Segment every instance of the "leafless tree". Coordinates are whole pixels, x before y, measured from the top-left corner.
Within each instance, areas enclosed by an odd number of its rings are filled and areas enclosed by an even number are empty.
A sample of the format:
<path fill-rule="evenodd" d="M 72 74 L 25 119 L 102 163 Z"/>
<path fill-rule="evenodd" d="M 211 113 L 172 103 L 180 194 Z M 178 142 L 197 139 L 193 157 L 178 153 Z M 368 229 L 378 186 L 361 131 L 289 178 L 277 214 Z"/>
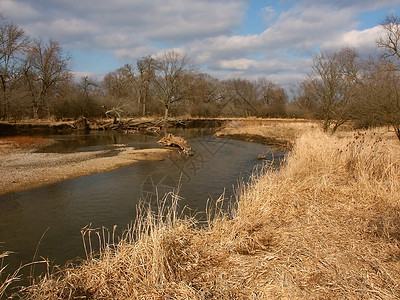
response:
<path fill-rule="evenodd" d="M 147 56 L 137 61 L 136 65 L 138 73 L 135 79 L 136 86 L 138 93 L 138 105 L 141 109 L 142 116 L 146 116 L 146 105 L 148 102 L 151 95 L 151 85 L 155 78 L 155 60 L 151 56 Z"/>
<path fill-rule="evenodd" d="M 2 22 L 0 25 L 0 81 L 2 94 L 1 117 L 3 119 L 7 119 L 9 112 L 9 106 L 10 88 L 13 81 L 18 74 L 22 56 L 27 49 L 29 40 L 24 30 L 15 25 L 0 19 Z"/>
<path fill-rule="evenodd" d="M 99 84 L 95 80 L 90 78 L 87 76 L 83 76 L 76 85 L 77 89 L 77 97 L 76 97 L 78 101 L 77 105 L 79 116 L 83 116 L 88 117 L 96 114 L 99 106 L 94 103 L 97 91 Z"/>
<path fill-rule="evenodd" d="M 187 55 L 173 50 L 166 52 L 159 57 L 155 59 L 156 65 L 156 74 L 155 81 L 159 94 L 160 100 L 164 107 L 164 119 L 168 119 L 170 109 L 171 105 L 184 99 L 185 97 L 185 77 L 187 73 L 193 71 L 193 70 L 189 63 L 189 59 Z"/>
<path fill-rule="evenodd" d="M 324 131 L 328 131 L 331 127 L 333 132 L 351 118 L 351 102 L 353 98 L 355 90 L 355 86 L 360 83 L 361 64 L 357 54 L 353 49 L 347 48 L 343 48 L 341 51 L 331 54 L 322 51 L 313 57 L 313 62 L 312 71 L 301 85 L 302 92 L 306 95 L 310 102 L 318 103 Z"/>
<path fill-rule="evenodd" d="M 46 43 L 41 40 L 37 40 L 33 42 L 29 50 L 28 55 L 24 69 L 25 77 L 32 99 L 33 118 L 39 118 L 39 109 L 44 107 L 48 118 L 50 115 L 50 105 L 48 97 L 53 88 L 55 88 L 58 84 L 71 78 L 70 72 L 68 68 L 69 57 L 64 56 L 60 45 L 57 41 L 51 39 Z"/>
<path fill-rule="evenodd" d="M 385 125 L 391 125 L 394 129 L 396 135 L 400 140 L 400 73 L 395 71 L 395 67 L 392 63 L 385 61 L 379 60 L 377 61 L 371 61 L 370 63 L 368 72 L 364 78 L 362 88 L 359 90 L 355 105 L 356 124 L 361 127 L 371 127 Z"/>
<path fill-rule="evenodd" d="M 259 108 L 258 110 L 261 115 L 259 116 L 268 117 L 284 117 L 286 113 L 285 111 L 288 98 L 286 93 L 284 89 L 279 85 L 263 77 L 257 79 L 254 83 L 256 88 L 257 96 L 257 100 Z"/>
<path fill-rule="evenodd" d="M 393 58 L 397 59 L 397 69 L 400 69 L 400 16 L 396 15 L 387 15 L 381 24 L 384 33 L 376 42 L 378 46 L 384 50 L 383 58 Z"/>
<path fill-rule="evenodd" d="M 105 90 L 105 96 L 108 108 L 105 115 L 113 115 L 119 118 L 124 114 L 130 115 L 135 113 L 137 109 L 135 102 L 136 96 L 136 92 L 134 68 L 131 64 L 125 64 L 124 66 L 114 71 L 109 73 L 104 77 L 103 82 L 103 86 Z"/>
<path fill-rule="evenodd" d="M 134 72 L 133 67 L 129 64 L 125 64 L 124 66 L 113 71 L 107 74 L 106 75 L 103 80 L 103 84 L 107 94 L 111 97 L 119 101 L 123 99 L 127 100 L 129 98 L 133 99 L 134 85 Z"/>
<path fill-rule="evenodd" d="M 214 117 L 219 116 L 221 112 L 218 106 L 218 103 L 220 99 L 220 88 L 221 82 L 217 79 L 213 77 L 208 74 L 199 72 L 193 72 L 187 76 L 187 92 L 185 112 L 192 116 L 210 117 Z"/>
<path fill-rule="evenodd" d="M 375 98 L 380 102 L 375 101 L 372 103 L 378 110 L 378 120 L 392 125 L 398 138 L 400 139 L 400 57 L 400 16 L 396 15 L 387 15 L 381 24 L 383 30 L 383 34 L 376 42 L 378 47 L 382 48 L 384 51 L 383 58 L 386 59 L 386 63 L 380 63 L 379 67 L 375 67 L 374 82 L 369 84 L 373 86 L 376 81 L 379 85 L 375 87 L 375 91 L 379 90 L 379 97 Z"/>

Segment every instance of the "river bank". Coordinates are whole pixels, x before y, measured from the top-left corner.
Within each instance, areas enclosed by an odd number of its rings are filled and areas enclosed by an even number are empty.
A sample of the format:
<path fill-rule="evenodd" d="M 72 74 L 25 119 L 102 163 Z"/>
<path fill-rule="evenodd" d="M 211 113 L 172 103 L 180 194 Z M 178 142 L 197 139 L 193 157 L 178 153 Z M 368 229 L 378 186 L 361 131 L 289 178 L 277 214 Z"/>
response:
<path fill-rule="evenodd" d="M 136 149 L 122 146 L 112 151 L 108 150 L 84 152 L 66 153 L 35 153 L 35 151 L 41 147 L 51 144 L 53 140 L 36 137 L 19 136 L 21 137 L 4 138 L 0 138 L 0 172 L 3 176 L 0 179 L 0 195 L 32 188 L 72 178 L 98 173 L 102 173 L 143 160 L 162 160 L 170 154 L 172 150 L 159 148 L 147 149 Z"/>
<path fill-rule="evenodd" d="M 136 132 L 141 131 L 146 132 L 159 133 L 163 130 L 170 128 L 215 128 L 230 120 L 234 120 L 237 118 L 172 118 L 167 120 L 150 118 L 126 118 L 116 121 L 112 119 L 93 119 L 82 118 L 75 120 L 59 121 L 37 120 L 26 120 L 11 122 L 0 121 L 0 136 L 7 136 L 37 133 L 68 133 L 76 131 L 89 131 L 93 130 L 100 131 L 113 131 Z"/>
<path fill-rule="evenodd" d="M 0 172 L 5 175 L 0 180 L 0 195 L 23 190 L 77 177 L 108 171 L 143 160 L 162 160 L 168 155 L 170 150 L 164 149 L 148 149 L 138 150 L 122 147 L 109 156 L 109 151 L 94 151 L 90 152 L 61 154 L 53 153 L 35 153 L 36 150 L 53 142 L 42 138 L 38 135 L 31 137 L 26 134 L 46 132 L 71 132 L 82 129 L 91 124 L 90 130 L 99 130 L 99 124 L 108 124 L 112 124 L 112 120 L 95 121 L 90 122 L 80 120 L 64 122 L 29 121 L 12 124 L 1 122 L 1 135 L 15 133 L 24 134 L 23 136 L 0 137 Z M 239 139 L 267 144 L 277 150 L 287 150 L 292 148 L 296 139 L 305 133 L 312 131 L 319 127 L 319 123 L 315 121 L 298 119 L 270 119 L 248 118 L 218 118 L 214 119 L 196 118 L 197 119 L 171 120 L 166 127 L 207 128 L 216 128 L 215 136 L 219 137 Z M 146 119 L 130 119 L 121 121 L 123 128 L 129 125 L 137 130 L 152 131 L 156 130 L 162 137 L 161 129 L 154 126 L 160 124 L 160 120 Z M 379 137 L 393 136 L 391 132 L 380 130 Z M 337 134 L 343 136 L 349 135 L 350 130 L 345 130 Z M 120 125 L 108 128 L 115 131 Z"/>
<path fill-rule="evenodd" d="M 111 130 L 123 129 L 151 131 L 161 132 L 160 120 L 144 119 L 131 119 L 122 121 L 118 124 L 113 124 L 111 120 L 91 122 L 79 120 L 63 122 L 29 121 L 11 124 L 2 122 L 1 126 L 2 134 L 25 134 L 23 135 L 0 138 L 0 173 L 5 175 L 0 180 L 0 195 L 32 188 L 72 178 L 108 171 L 143 160 L 162 160 L 167 156 L 170 150 L 164 149 L 150 149 L 136 150 L 132 148 L 122 148 L 107 157 L 108 151 L 95 151 L 80 153 L 59 154 L 55 153 L 34 153 L 42 147 L 51 144 L 51 140 L 41 138 L 40 135 L 31 137 L 26 134 L 56 132 L 70 132 L 84 129 L 97 130 L 107 128 Z M 168 127 L 206 128 L 210 127 L 217 128 L 216 136 L 241 139 L 273 145 L 280 149 L 286 149 L 290 147 L 297 136 L 317 126 L 315 122 L 301 120 L 259 119 L 248 119 L 238 118 L 232 119 L 222 118 L 220 119 L 199 119 L 169 120 Z"/>
<path fill-rule="evenodd" d="M 219 137 L 232 138 L 246 140 L 252 142 L 257 142 L 267 144 L 279 150 L 287 150 L 292 148 L 295 142 L 295 140 L 303 134 L 313 130 L 319 127 L 319 122 L 314 120 L 292 119 L 236 119 L 234 120 L 228 120 L 222 125 L 220 129 L 216 131 L 215 135 Z"/>
<path fill-rule="evenodd" d="M 198 227 L 195 219 L 179 219 L 175 204 L 178 198 L 171 195 L 166 199 L 171 205 L 160 212 L 142 211 L 131 229 L 120 243 L 104 243 L 101 253 L 77 266 L 73 266 L 43 278 L 41 282 L 27 288 L 25 296 L 30 299 L 70 299 L 74 298 L 111 299 L 264 299 L 275 298 L 298 299 L 337 298 L 354 299 L 366 298 L 379 299 L 398 299 L 400 295 L 400 239 L 399 230 L 400 205 L 398 198 L 400 191 L 400 148 L 397 140 L 380 138 L 372 133 L 353 133 L 341 138 L 312 130 L 296 140 L 284 166 L 279 170 L 266 170 L 243 187 L 238 194 L 237 208 L 229 212 L 218 211 L 219 202 L 209 205 L 209 223 Z M 92 242 L 98 239 L 94 233 Z"/>

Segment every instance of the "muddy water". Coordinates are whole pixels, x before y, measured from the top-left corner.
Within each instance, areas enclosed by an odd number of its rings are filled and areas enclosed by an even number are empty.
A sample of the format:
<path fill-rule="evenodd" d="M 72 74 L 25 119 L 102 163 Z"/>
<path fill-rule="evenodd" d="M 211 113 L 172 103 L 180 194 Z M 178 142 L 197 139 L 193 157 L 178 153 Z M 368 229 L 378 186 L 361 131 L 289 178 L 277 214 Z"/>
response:
<path fill-rule="evenodd" d="M 233 199 L 239 183 L 246 182 L 254 169 L 263 163 L 256 158 L 261 153 L 268 152 L 269 148 L 264 145 L 236 140 L 215 138 L 210 130 L 181 129 L 175 133 L 186 137 L 196 154 L 190 157 L 177 153 L 160 162 L 152 162 L 144 161 L 109 172 L 77 178 L 21 192 L 0 196 L 0 250 L 6 250 L 15 252 L 8 261 L 10 270 L 18 264 L 31 261 L 38 246 L 38 257 L 45 257 L 57 264 L 63 264 L 68 260 L 78 257 L 85 257 L 80 231 L 85 226 L 89 224 L 93 227 L 104 227 L 112 228 L 116 224 L 121 232 L 135 217 L 136 207 L 140 198 L 153 203 L 165 193 L 179 188 L 179 194 L 182 198 L 179 203 L 179 208 L 188 207 L 187 212 L 194 213 L 204 211 L 208 199 L 216 199 L 223 194 L 227 202 Z M 156 142 L 160 137 L 148 135 L 130 135 L 115 133 L 90 133 L 69 135 L 45 136 L 57 140 L 56 145 L 40 150 L 46 152 L 62 152 L 109 150 L 107 155 L 111 155 L 121 147 L 127 146 L 138 148 L 160 147 Z M 283 153 L 268 153 L 267 158 L 277 161 L 283 157 Z"/>

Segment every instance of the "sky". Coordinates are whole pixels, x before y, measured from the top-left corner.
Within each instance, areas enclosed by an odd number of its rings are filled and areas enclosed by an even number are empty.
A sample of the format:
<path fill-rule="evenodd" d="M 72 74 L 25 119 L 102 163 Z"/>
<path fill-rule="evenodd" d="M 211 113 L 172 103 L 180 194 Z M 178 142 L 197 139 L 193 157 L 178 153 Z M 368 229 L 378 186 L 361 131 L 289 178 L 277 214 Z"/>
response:
<path fill-rule="evenodd" d="M 72 57 L 70 67 L 77 77 L 88 76 L 100 80 L 104 75 L 117 69 L 128 63 L 134 64 L 138 59 L 148 55 L 155 55 L 163 51 L 174 50 L 187 53 L 194 65 L 198 66 L 200 70 L 220 79 L 226 79 L 239 77 L 249 79 L 264 77 L 287 88 L 301 81 L 310 70 L 313 56 L 319 51 L 337 51 L 344 46 L 353 48 L 366 57 L 379 55 L 375 42 L 378 36 L 382 34 L 379 24 L 387 14 L 400 14 L 400 0 L 340 0 L 332 1 L 310 0 L 157 0 L 0 0 L 0 13 L 9 21 L 23 28 L 32 39 L 55 39 L 60 43 L 66 54 Z"/>

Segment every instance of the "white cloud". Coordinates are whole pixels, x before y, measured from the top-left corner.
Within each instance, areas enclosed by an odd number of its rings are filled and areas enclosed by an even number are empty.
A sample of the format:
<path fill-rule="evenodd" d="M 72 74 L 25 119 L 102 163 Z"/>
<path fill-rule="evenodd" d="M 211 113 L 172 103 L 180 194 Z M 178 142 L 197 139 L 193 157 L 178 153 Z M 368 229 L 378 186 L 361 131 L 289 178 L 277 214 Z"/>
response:
<path fill-rule="evenodd" d="M 354 27 L 353 14 L 348 10 L 328 11 L 328 7 L 314 7 L 307 10 L 301 9 L 297 7 L 281 14 L 276 22 L 260 34 L 256 34 L 244 36 L 239 35 L 231 36 L 220 36 L 196 41 L 188 46 L 189 55 L 190 54 L 197 58 L 199 63 L 218 66 L 218 61 L 222 61 L 237 60 L 243 66 L 244 59 L 248 59 L 252 56 L 258 56 L 270 61 L 276 59 L 284 60 L 291 56 L 301 57 L 307 55 L 312 55 L 318 45 L 329 41 L 333 39 L 337 40 L 344 34 Z M 339 26 L 337 20 L 341 20 Z"/>
<path fill-rule="evenodd" d="M 366 11 L 370 10 L 374 10 L 378 9 L 392 6 L 399 5 L 398 0 L 382 0 L 378 1 L 374 0 L 337 0 L 333 1 L 329 1 L 329 5 L 333 7 L 342 8 L 354 8 L 359 10 L 361 9 Z M 287 3 L 300 3 L 306 6 L 311 6 L 324 5 L 328 3 L 328 1 L 314 0 L 281 0 L 282 2 Z"/>
<path fill-rule="evenodd" d="M 365 56 L 372 56 L 377 53 L 376 41 L 380 35 L 381 36 L 383 32 L 380 26 L 375 27 L 360 31 L 358 30 L 352 30 L 343 34 L 334 40 L 328 41 L 322 44 L 321 48 L 325 50 L 336 51 L 343 47 L 348 47 L 356 49 L 360 55 Z"/>
<path fill-rule="evenodd" d="M 223 60 L 219 61 L 218 65 L 220 69 L 237 70 L 247 70 L 250 68 L 254 67 L 258 62 L 254 60 L 246 59 L 236 59 L 232 60 Z"/>
<path fill-rule="evenodd" d="M 48 25 L 46 32 L 51 28 L 53 35 L 64 37 L 67 43 L 76 36 L 80 36 L 80 32 L 87 32 L 87 28 L 92 29 L 97 29 L 97 35 L 123 34 L 128 36 L 143 35 L 151 39 L 156 39 L 165 43 L 176 43 L 186 40 L 191 40 L 207 36 L 214 36 L 226 33 L 231 33 L 232 28 L 240 24 L 245 12 L 245 0 L 208 1 L 204 0 L 174 0 L 154 1 L 122 0 L 112 1 L 98 0 L 94 1 L 88 0 L 56 2 L 48 0 L 38 0 L 34 2 L 26 0 L 19 0 L 18 5 L 19 11 L 42 11 L 36 15 L 36 19 L 25 23 L 21 17 L 20 22 L 23 27 L 29 27 L 32 35 L 43 35 L 42 27 L 35 24 L 44 23 Z M 51 26 L 59 20 L 72 23 L 62 28 Z M 72 24 L 80 24 L 81 31 L 76 31 Z M 16 7 L 10 7 L 8 11 L 16 11 Z M 8 0 L 1 0 L 8 3 L 15 3 Z"/>
<path fill-rule="evenodd" d="M 345 32 L 355 26 L 354 15 L 349 9 L 332 10 L 330 6 L 307 7 L 297 7 L 281 14 L 276 24 L 268 29 L 263 33 L 263 38 L 270 43 L 267 44 L 271 47 L 275 47 L 277 45 L 281 47 L 295 49 L 298 51 L 308 51 L 320 43 L 330 39 Z"/>
<path fill-rule="evenodd" d="M 144 57 L 157 51 L 157 49 L 151 46 L 144 44 L 142 45 L 138 45 L 135 47 L 119 48 L 114 50 L 114 52 L 115 56 L 121 60 L 130 61 L 134 61 L 138 59 L 139 58 Z"/>
<path fill-rule="evenodd" d="M 269 6 L 262 8 L 261 11 L 262 17 L 264 21 L 266 24 L 270 24 L 277 16 L 277 14 L 273 7 Z"/>
<path fill-rule="evenodd" d="M 18 23 L 34 19 L 40 17 L 40 13 L 33 8 L 34 7 L 24 5 L 23 3 L 20 3 L 16 1 L 8 0 L 1 0 L 0 3 L 0 11 L 3 15 L 5 17 L 11 19 L 11 21 Z"/>
<path fill-rule="evenodd" d="M 92 44 L 93 38 L 98 32 L 99 28 L 92 24 L 90 24 L 83 20 L 77 19 L 57 19 L 49 22 L 41 21 L 34 22 L 25 28 L 27 32 L 32 38 L 38 38 L 49 37 L 54 38 L 62 43 L 64 46 L 69 47 L 83 48 L 88 47 Z"/>
<path fill-rule="evenodd" d="M 325 49 L 338 49 L 344 46 L 355 47 L 361 54 L 373 52 L 376 37 L 379 33 L 378 27 L 358 31 L 357 15 L 376 8 L 386 8 L 398 5 L 398 0 L 344 0 L 332 1 L 310 0 L 282 0 L 274 2 L 290 4 L 285 12 L 278 11 L 272 2 L 265 1 L 268 5 L 258 12 L 265 22 L 265 28 L 259 30 L 260 34 L 237 34 L 246 13 L 250 0 L 118 0 L 111 1 L 107 0 L 0 0 L 0 10 L 14 22 L 26 30 L 31 37 L 52 37 L 58 40 L 66 50 L 88 52 L 94 49 L 114 56 L 119 61 L 132 62 L 146 55 L 157 53 L 173 48 L 188 52 L 189 57 L 208 72 L 220 78 L 228 76 L 241 76 L 252 78 L 259 76 L 267 76 L 280 83 L 301 78 L 311 65 L 310 58 L 321 46 Z"/>

